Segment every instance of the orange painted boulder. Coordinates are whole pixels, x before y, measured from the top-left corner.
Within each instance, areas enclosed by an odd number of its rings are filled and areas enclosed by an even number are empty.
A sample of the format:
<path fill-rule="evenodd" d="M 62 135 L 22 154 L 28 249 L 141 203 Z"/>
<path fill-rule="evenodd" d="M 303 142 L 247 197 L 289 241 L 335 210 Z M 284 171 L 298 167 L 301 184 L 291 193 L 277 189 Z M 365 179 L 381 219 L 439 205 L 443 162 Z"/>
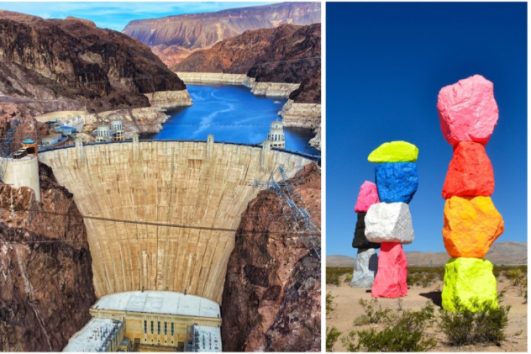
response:
<path fill-rule="evenodd" d="M 482 258 L 485 256 L 493 242 L 503 233 L 504 227 L 504 222 L 502 217 L 495 207 L 490 197 L 480 196 L 472 198 L 465 198 L 454 196 L 447 200 L 444 209 L 444 220 L 443 235 L 445 247 L 450 257 L 455 258 L 461 257 Z"/>
<path fill-rule="evenodd" d="M 442 194 L 443 198 L 447 199 L 453 196 L 469 197 L 480 196 L 490 196 L 494 191 L 494 176 L 492 164 L 485 150 L 484 145 L 474 142 L 461 142 L 456 145 L 448 170 L 444 184 Z"/>
<path fill-rule="evenodd" d="M 394 298 L 406 296 L 408 291 L 407 282 L 407 260 L 401 243 L 391 242 L 384 242 L 383 241 L 378 259 L 378 268 L 371 292 L 373 297 Z"/>

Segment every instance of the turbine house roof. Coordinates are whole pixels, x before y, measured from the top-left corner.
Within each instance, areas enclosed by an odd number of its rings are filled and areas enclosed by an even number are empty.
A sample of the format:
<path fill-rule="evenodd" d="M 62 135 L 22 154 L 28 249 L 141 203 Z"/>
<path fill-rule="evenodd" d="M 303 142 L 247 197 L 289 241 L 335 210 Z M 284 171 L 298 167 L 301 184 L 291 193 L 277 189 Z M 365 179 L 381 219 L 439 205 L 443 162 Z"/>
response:
<path fill-rule="evenodd" d="M 100 298 L 93 307 L 94 309 L 105 310 L 151 313 L 175 315 L 203 317 L 220 318 L 220 310 L 219 305 L 215 302 L 205 298 L 193 295 L 186 295 L 182 293 L 166 291 L 134 291 L 132 292 L 124 292 L 107 295 Z"/>

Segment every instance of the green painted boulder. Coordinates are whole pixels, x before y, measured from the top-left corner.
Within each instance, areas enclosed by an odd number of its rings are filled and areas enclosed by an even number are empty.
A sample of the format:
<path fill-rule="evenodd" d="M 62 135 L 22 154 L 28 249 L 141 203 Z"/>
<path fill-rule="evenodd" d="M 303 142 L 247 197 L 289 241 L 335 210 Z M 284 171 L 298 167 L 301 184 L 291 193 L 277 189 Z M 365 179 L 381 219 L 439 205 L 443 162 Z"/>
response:
<path fill-rule="evenodd" d="M 448 311 L 454 312 L 459 310 L 459 305 L 472 311 L 478 311 L 485 305 L 491 307 L 498 308 L 496 279 L 493 273 L 493 266 L 491 262 L 487 260 L 476 258 L 469 258 L 461 257 L 450 259 L 445 266 L 444 283 L 442 294 L 442 308 Z"/>
<path fill-rule="evenodd" d="M 368 161 L 373 163 L 396 162 L 415 162 L 418 158 L 419 150 L 415 145 L 405 141 L 391 141 L 393 142 L 388 142 L 381 145 L 370 153 L 368 157 Z"/>

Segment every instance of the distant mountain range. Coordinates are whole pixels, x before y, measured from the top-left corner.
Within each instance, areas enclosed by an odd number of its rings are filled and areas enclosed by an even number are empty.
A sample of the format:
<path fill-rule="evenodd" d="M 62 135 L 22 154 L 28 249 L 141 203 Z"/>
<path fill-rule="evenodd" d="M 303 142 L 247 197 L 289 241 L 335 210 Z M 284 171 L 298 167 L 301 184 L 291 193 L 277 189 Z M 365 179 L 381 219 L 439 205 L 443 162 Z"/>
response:
<path fill-rule="evenodd" d="M 486 258 L 496 265 L 523 265 L 527 264 L 527 243 L 511 242 L 501 242 L 493 244 Z M 446 252 L 422 252 L 415 251 L 406 253 L 409 266 L 443 266 L 449 258 Z M 326 257 L 326 267 L 352 267 L 354 263 L 354 257 L 342 255 L 332 255 Z M 352 254 L 355 254 L 356 250 L 352 249 Z"/>
<path fill-rule="evenodd" d="M 222 40 L 236 36 L 248 30 L 271 28 L 277 27 L 282 24 L 293 24 L 306 25 L 320 22 L 321 15 L 320 3 L 312 2 L 297 2 L 238 8 L 208 13 L 179 15 L 153 19 L 137 20 L 129 22 L 122 32 L 148 45 L 168 66 L 172 67 L 197 49 L 207 48 Z"/>

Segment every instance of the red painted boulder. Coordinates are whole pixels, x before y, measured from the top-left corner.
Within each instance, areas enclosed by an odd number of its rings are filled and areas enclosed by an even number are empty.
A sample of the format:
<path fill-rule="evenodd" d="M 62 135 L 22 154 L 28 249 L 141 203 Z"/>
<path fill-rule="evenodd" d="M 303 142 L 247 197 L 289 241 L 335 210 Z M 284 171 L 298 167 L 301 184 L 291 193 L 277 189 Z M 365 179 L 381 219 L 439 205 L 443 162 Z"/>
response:
<path fill-rule="evenodd" d="M 406 256 L 403 250 L 402 244 L 391 242 L 384 242 L 383 241 L 378 259 L 378 269 L 372 288 L 372 297 L 394 298 L 406 296 L 408 291 L 407 284 L 407 261 Z"/>
<path fill-rule="evenodd" d="M 442 130 L 445 138 L 450 144 L 454 145 L 463 141 L 471 141 L 486 144 L 490 138 L 497 123 L 498 117 L 498 107 L 494 96 L 493 83 L 480 75 L 474 75 L 474 76 L 461 80 L 454 84 L 443 87 L 439 92 L 437 106 Z"/>
<path fill-rule="evenodd" d="M 483 145 L 475 142 L 460 142 L 455 147 L 452 159 L 450 163 L 442 191 L 442 195 L 444 199 L 448 199 L 454 196 L 466 197 L 483 196 L 490 196 L 494 191 L 494 175 L 492 165 Z"/>
<path fill-rule="evenodd" d="M 372 204 L 379 203 L 378 193 L 376 184 L 369 181 L 364 181 L 360 188 L 354 210 L 358 213 L 361 212 L 367 212 L 369 208 Z"/>

